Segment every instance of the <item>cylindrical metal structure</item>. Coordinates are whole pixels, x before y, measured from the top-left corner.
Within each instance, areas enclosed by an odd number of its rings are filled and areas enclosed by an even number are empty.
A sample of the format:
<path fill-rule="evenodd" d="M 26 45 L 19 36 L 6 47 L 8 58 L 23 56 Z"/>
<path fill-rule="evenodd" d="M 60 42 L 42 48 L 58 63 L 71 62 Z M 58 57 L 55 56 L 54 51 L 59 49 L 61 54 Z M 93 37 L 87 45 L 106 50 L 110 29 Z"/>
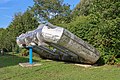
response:
<path fill-rule="evenodd" d="M 79 62 L 84 63 L 94 64 L 100 57 L 100 55 L 98 51 L 91 45 L 79 38 L 75 35 L 73 34 L 69 31 L 63 28 L 55 26 L 49 23 L 45 25 L 44 24 L 40 25 L 37 29 L 26 33 L 21 35 L 17 38 L 17 43 L 20 47 L 22 44 L 26 44 L 28 46 L 36 46 L 36 47 L 36 48 L 33 48 L 35 52 L 36 49 L 38 51 L 36 52 L 42 55 L 47 58 L 53 59 L 57 59 L 67 61 Z M 52 46 L 53 47 L 55 51 L 50 50 L 48 47 L 48 46 Z M 39 53 L 39 49 L 43 49 L 44 52 L 45 50 L 45 54 L 40 52 L 41 53 Z M 60 57 L 56 58 L 55 58 L 55 55 Z M 57 50 L 59 52 L 54 52 Z M 41 47 L 40 48 L 39 46 L 43 46 Z M 39 47 L 37 49 L 37 46 Z M 59 56 L 63 55 L 62 56 L 62 57 Z M 44 55 L 46 54 L 47 56 Z M 49 53 L 49 58 L 48 56 Z M 60 55 L 59 53 L 60 51 Z"/>
<path fill-rule="evenodd" d="M 43 27 L 42 32 L 43 39 L 47 42 L 52 43 L 56 44 L 54 45 L 59 45 L 69 50 L 70 51 L 71 51 L 75 54 L 81 58 L 81 62 L 83 63 L 87 63 L 91 64 L 94 63 L 99 59 L 100 55 L 98 51 L 92 46 L 86 42 L 76 36 L 67 30 L 63 28 L 59 27 L 50 28 L 50 30 L 48 26 Z"/>

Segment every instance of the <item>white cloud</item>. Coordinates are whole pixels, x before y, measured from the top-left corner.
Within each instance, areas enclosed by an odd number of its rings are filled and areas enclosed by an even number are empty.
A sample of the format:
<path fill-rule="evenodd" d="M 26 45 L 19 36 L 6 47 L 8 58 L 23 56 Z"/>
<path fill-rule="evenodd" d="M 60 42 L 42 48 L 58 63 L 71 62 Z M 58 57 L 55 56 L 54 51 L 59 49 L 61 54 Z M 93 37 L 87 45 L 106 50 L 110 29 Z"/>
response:
<path fill-rule="evenodd" d="M 7 3 L 12 0 L 0 0 L 0 3 Z"/>
<path fill-rule="evenodd" d="M 8 7 L 0 7 L 0 10 L 7 10 L 11 8 Z"/>

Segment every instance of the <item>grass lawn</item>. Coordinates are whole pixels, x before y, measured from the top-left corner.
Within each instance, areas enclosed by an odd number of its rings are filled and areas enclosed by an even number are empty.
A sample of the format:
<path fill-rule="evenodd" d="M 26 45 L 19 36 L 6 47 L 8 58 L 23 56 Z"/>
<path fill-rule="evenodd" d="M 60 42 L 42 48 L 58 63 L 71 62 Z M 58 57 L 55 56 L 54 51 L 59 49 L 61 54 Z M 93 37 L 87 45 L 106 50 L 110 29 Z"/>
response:
<path fill-rule="evenodd" d="M 8 54 L 10 55 L 0 56 L 0 80 L 120 80 L 120 68 L 116 66 L 112 66 L 108 65 L 104 66 L 100 66 L 96 68 L 92 67 L 93 68 L 85 68 L 77 66 L 73 64 L 68 64 L 64 62 L 60 62 L 52 61 L 41 60 L 40 58 L 35 58 L 34 56 L 34 61 L 42 64 L 41 66 L 25 68 L 19 66 L 18 64 L 21 62 L 28 62 L 28 57 L 21 57 L 17 55 L 12 55 Z"/>

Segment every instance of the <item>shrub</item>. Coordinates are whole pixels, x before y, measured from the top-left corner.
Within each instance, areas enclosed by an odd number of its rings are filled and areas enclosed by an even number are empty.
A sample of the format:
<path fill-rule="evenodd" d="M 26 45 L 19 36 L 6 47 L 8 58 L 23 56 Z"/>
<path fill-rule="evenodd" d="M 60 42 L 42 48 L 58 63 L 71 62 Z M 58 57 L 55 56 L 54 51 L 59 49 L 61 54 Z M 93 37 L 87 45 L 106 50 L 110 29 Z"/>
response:
<path fill-rule="evenodd" d="M 26 49 L 22 49 L 20 53 L 21 56 L 28 56 L 29 55 L 29 51 Z"/>

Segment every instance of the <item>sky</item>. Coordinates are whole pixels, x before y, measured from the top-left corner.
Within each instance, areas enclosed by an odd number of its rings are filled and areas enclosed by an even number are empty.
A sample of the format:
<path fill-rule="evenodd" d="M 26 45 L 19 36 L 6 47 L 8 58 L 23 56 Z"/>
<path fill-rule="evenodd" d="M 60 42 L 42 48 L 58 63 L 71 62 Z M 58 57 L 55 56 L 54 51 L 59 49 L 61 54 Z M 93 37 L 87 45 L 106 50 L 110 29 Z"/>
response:
<path fill-rule="evenodd" d="M 5 28 L 9 25 L 12 20 L 15 13 L 20 12 L 24 12 L 28 7 L 29 6 L 33 6 L 34 3 L 33 0 L 0 0 L 0 28 Z M 67 3 L 71 5 L 71 9 L 72 9 L 81 1 L 79 0 L 64 0 L 64 3 Z"/>

